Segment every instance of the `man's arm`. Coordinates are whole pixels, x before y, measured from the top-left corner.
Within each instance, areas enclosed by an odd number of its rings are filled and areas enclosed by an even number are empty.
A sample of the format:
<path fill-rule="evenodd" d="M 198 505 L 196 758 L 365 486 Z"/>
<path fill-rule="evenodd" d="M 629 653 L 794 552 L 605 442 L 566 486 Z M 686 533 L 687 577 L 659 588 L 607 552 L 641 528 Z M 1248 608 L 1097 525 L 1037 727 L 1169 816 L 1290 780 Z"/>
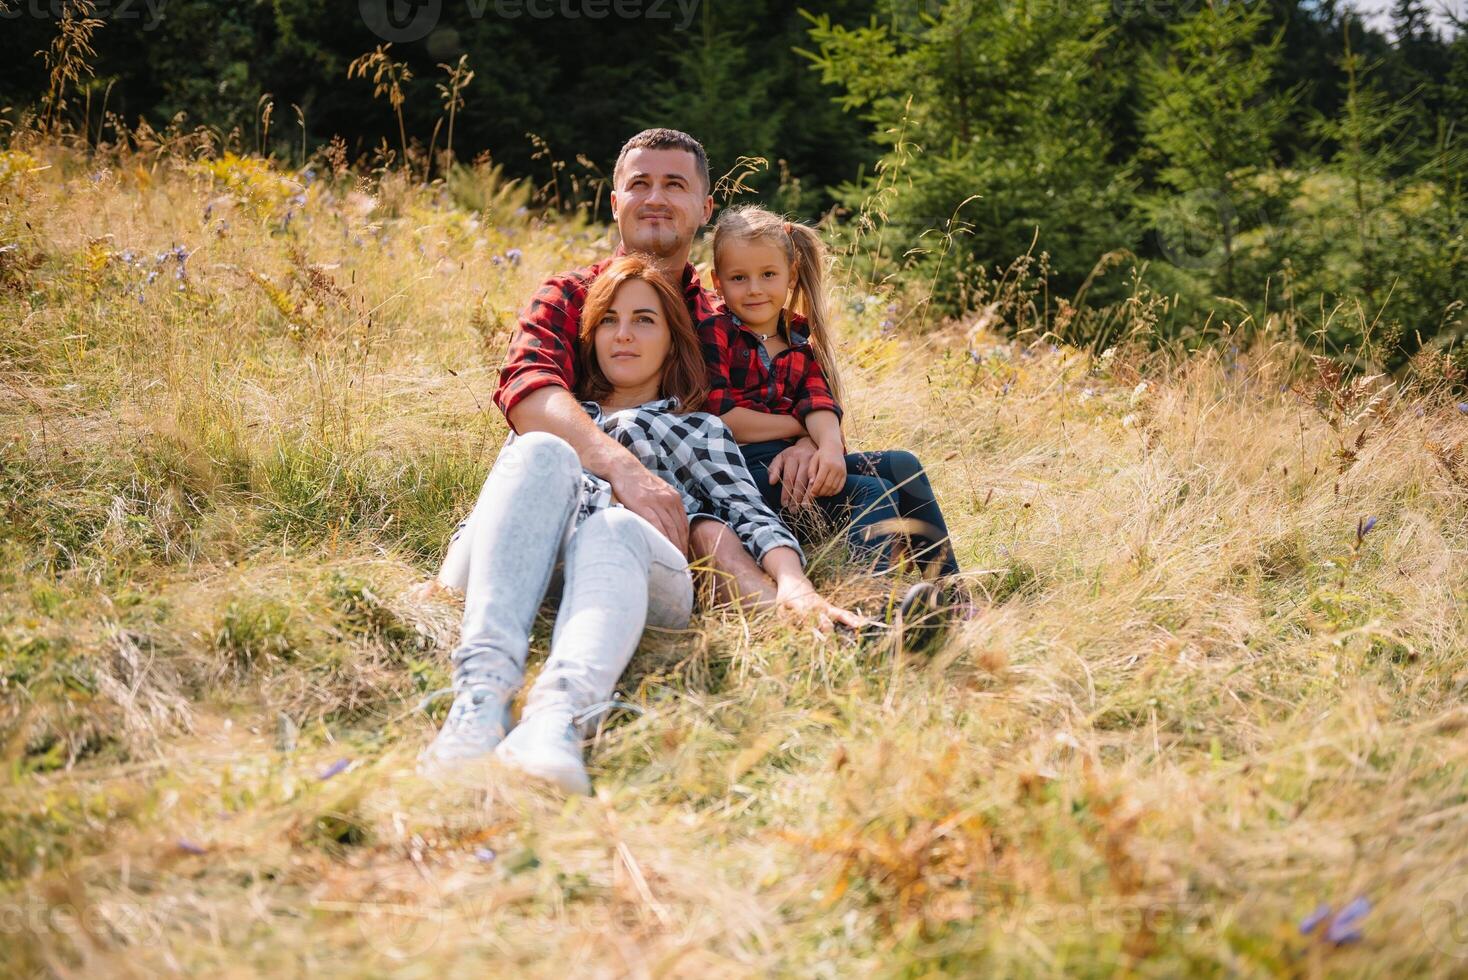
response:
<path fill-rule="evenodd" d="M 568 389 L 556 385 L 545 385 L 526 394 L 508 410 L 507 419 L 516 432 L 543 431 L 563 439 L 573 448 L 584 468 L 609 482 L 618 501 L 647 520 L 682 551 L 687 552 L 689 519 L 678 491 L 648 470 L 634 455 L 596 425 Z"/>

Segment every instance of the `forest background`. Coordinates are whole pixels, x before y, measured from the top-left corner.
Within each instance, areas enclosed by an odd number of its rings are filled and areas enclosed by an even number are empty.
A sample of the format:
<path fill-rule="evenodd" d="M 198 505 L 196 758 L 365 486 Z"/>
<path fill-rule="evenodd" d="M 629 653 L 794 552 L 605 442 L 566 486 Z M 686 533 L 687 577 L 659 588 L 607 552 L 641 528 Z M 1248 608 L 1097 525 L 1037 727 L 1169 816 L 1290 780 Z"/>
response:
<path fill-rule="evenodd" d="M 11 0 L 0 15 L 0 124 L 14 132 L 31 121 L 66 122 L 94 143 L 135 141 L 140 120 L 159 133 L 208 130 L 221 148 L 268 154 L 284 165 L 305 168 L 337 139 L 336 155 L 370 168 L 410 167 L 430 178 L 454 160 L 486 159 L 536 188 L 540 205 L 605 217 L 608 172 L 622 139 L 644 125 L 680 126 L 705 140 L 714 170 L 765 202 L 848 237 L 870 282 L 921 295 L 895 327 L 983 306 L 1016 258 L 1047 285 L 1039 322 L 1074 341 L 1101 343 L 1111 319 L 1086 312 L 1136 294 L 1139 280 L 1166 301 L 1153 326 L 1156 338 L 1238 336 L 1287 311 L 1310 325 L 1309 343 L 1331 354 L 1394 370 L 1421 352 L 1453 354 L 1465 328 L 1464 123 L 1468 97 L 1468 41 L 1452 8 L 1398 0 L 1376 30 L 1336 0 L 1268 0 L 1210 5 L 1200 0 L 927 0 L 840 0 L 815 11 L 791 1 L 441 3 L 368 0 L 342 7 L 305 0 L 221 4 L 163 0 L 83 6 L 43 0 Z M 71 81 L 51 71 L 65 54 L 81 65 Z"/>

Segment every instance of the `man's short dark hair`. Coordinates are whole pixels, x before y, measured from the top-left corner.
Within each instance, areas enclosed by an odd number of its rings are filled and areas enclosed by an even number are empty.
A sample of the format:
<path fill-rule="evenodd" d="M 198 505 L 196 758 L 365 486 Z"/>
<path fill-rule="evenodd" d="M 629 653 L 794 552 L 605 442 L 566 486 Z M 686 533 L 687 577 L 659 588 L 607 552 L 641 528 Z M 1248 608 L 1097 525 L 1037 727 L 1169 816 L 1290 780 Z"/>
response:
<path fill-rule="evenodd" d="M 700 142 L 691 136 L 678 130 L 663 128 L 653 128 L 642 131 L 630 138 L 622 147 L 615 165 L 613 175 L 614 188 L 620 184 L 620 177 L 626 156 L 634 149 L 676 149 L 691 153 L 695 160 L 696 169 L 702 177 L 705 194 L 710 192 L 711 182 L 706 151 Z"/>

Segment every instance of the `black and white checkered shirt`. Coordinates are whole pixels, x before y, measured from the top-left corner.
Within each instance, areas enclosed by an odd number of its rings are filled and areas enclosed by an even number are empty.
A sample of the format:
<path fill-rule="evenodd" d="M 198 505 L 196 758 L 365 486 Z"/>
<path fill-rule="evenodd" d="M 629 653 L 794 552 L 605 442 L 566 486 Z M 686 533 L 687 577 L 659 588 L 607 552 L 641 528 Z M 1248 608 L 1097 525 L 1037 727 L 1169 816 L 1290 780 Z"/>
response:
<path fill-rule="evenodd" d="M 601 428 L 631 452 L 648 470 L 679 490 L 688 517 L 709 517 L 729 526 L 757 562 L 775 547 L 790 547 L 805 561 L 797 540 L 764 501 L 747 468 L 734 437 L 723 421 L 708 413 L 676 414 L 678 399 L 668 398 L 605 413 L 597 402 L 581 402 L 583 408 Z M 596 512 L 616 505 L 610 483 L 583 469 L 581 498 L 576 519 L 577 524 Z M 462 521 L 453 536 L 456 540 L 465 525 Z"/>

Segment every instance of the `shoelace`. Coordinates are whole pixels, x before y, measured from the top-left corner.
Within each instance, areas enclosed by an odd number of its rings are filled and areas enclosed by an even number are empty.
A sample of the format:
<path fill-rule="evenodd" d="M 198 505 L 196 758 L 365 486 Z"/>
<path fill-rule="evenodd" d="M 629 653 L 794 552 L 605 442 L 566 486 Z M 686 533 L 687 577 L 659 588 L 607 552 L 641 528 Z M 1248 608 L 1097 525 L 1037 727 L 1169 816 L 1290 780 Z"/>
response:
<path fill-rule="evenodd" d="M 439 689 L 428 693 L 420 701 L 417 706 L 417 710 L 426 712 L 433 703 L 447 695 L 457 695 L 461 689 L 467 689 L 475 685 L 475 678 L 471 675 L 466 675 L 455 679 L 451 686 Z M 492 683 L 482 680 L 478 686 L 493 687 Z"/>
<path fill-rule="evenodd" d="M 610 700 L 602 701 L 574 713 L 571 720 L 578 728 L 604 712 L 619 708 L 640 715 L 645 713 L 641 707 L 616 698 Z"/>
<path fill-rule="evenodd" d="M 625 710 L 638 715 L 645 714 L 644 708 L 616 698 L 599 702 L 573 713 L 571 722 L 579 728 L 602 713 L 617 709 Z M 428 693 L 422 698 L 417 706 L 417 710 L 426 711 L 434 702 L 447 695 L 458 693 L 458 684 Z"/>

